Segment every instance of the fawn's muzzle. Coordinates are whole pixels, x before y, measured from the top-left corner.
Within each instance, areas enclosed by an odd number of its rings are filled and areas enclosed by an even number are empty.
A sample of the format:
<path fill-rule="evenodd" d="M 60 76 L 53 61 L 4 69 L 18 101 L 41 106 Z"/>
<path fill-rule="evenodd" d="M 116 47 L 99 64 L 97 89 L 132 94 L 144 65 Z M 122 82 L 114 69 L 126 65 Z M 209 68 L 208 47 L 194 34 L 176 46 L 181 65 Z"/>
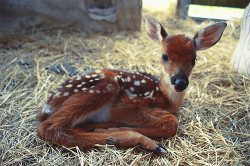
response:
<path fill-rule="evenodd" d="M 181 92 L 185 90 L 188 86 L 189 82 L 188 78 L 184 75 L 176 75 L 171 78 L 171 83 L 174 87 L 174 90 L 177 92 Z"/>

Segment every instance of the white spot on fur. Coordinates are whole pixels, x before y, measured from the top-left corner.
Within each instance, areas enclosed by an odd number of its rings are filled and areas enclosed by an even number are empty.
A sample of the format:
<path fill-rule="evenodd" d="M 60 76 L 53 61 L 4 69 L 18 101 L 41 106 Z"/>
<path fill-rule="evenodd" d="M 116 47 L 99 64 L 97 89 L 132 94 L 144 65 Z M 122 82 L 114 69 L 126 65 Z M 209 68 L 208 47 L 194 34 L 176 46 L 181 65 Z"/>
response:
<path fill-rule="evenodd" d="M 147 80 L 143 79 L 142 78 L 141 83 L 146 83 L 146 81 Z"/>
<path fill-rule="evenodd" d="M 74 89 L 75 94 L 76 93 L 80 91 L 78 89 Z"/>
<path fill-rule="evenodd" d="M 95 70 L 96 73 L 102 73 L 102 71 L 98 69 L 99 70 Z"/>
<path fill-rule="evenodd" d="M 69 88 L 74 86 L 71 84 L 69 84 L 65 86 L 65 87 Z"/>
<path fill-rule="evenodd" d="M 127 80 L 129 82 L 131 82 L 131 79 L 128 75 Z"/>
<path fill-rule="evenodd" d="M 93 74 L 92 77 L 97 77 L 97 74 Z"/>
<path fill-rule="evenodd" d="M 87 75 L 84 76 L 87 78 L 91 78 L 91 76 Z"/>
<path fill-rule="evenodd" d="M 89 80 L 89 82 L 93 82 L 95 80 Z"/>
<path fill-rule="evenodd" d="M 95 78 L 95 80 L 100 80 L 100 78 Z"/>
<path fill-rule="evenodd" d="M 154 99 L 153 96 L 154 90 L 152 90 L 151 93 L 149 92 L 151 94 L 146 94 L 149 96 L 144 95 L 147 96 L 143 98 L 149 98 Z M 146 93 L 148 93 L 147 91 Z"/>
<path fill-rule="evenodd" d="M 83 85 L 87 83 L 85 82 L 80 83 Z"/>
<path fill-rule="evenodd" d="M 126 89 L 125 91 L 126 93 L 130 98 L 137 97 L 137 94 L 133 94 L 128 90 Z"/>
<path fill-rule="evenodd" d="M 58 92 L 54 94 L 53 99 L 60 96 L 61 94 L 61 92 Z"/>
<path fill-rule="evenodd" d="M 88 89 L 85 87 L 81 89 L 84 91 Z"/>
<path fill-rule="evenodd" d="M 65 96 L 65 97 L 69 95 L 69 92 L 65 92 L 64 91 L 63 96 Z"/>
<path fill-rule="evenodd" d="M 136 77 L 134 74 L 133 76 L 134 80 Z"/>
<path fill-rule="evenodd" d="M 148 92 L 145 92 L 144 95 L 146 96 L 150 94 L 149 90 Z"/>
<path fill-rule="evenodd" d="M 118 77 L 114 76 L 114 80 L 116 83 L 117 79 L 117 78 Z"/>
<path fill-rule="evenodd" d="M 140 81 L 134 81 L 134 85 L 136 86 L 140 86 Z"/>
<path fill-rule="evenodd" d="M 78 88 L 82 87 L 82 84 L 78 84 L 77 86 Z"/>
<path fill-rule="evenodd" d="M 83 78 L 81 77 L 77 77 L 76 80 L 81 80 Z"/>
<path fill-rule="evenodd" d="M 93 90 L 89 90 L 90 93 L 94 93 L 94 91 Z"/>
<path fill-rule="evenodd" d="M 98 90 L 95 91 L 98 93 L 100 93 L 100 91 Z"/>
<path fill-rule="evenodd" d="M 135 90 L 134 87 L 130 87 L 130 91 L 134 92 L 133 91 Z"/>
<path fill-rule="evenodd" d="M 158 85 L 157 87 L 156 85 L 156 90 L 159 91 Z"/>
<path fill-rule="evenodd" d="M 105 77 L 105 76 L 101 76 L 100 79 L 106 78 Z"/>

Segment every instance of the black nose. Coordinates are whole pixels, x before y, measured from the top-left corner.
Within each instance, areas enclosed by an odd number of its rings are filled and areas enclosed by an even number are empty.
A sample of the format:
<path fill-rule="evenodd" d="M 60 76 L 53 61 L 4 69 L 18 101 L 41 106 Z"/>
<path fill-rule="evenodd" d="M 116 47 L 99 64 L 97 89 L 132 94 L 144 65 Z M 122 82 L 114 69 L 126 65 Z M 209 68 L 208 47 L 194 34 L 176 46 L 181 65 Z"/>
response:
<path fill-rule="evenodd" d="M 171 78 L 171 83 L 174 87 L 175 91 L 180 92 L 184 91 L 188 86 L 189 82 L 188 78 L 184 75 L 176 75 Z"/>

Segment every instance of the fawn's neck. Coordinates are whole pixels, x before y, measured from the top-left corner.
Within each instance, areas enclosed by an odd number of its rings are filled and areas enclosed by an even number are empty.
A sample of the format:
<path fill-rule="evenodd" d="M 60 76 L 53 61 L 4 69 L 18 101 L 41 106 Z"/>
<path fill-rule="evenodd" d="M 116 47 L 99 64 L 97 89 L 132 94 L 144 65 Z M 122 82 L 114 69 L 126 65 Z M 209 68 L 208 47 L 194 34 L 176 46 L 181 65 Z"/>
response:
<path fill-rule="evenodd" d="M 168 102 L 168 107 L 167 107 L 169 112 L 174 114 L 178 112 L 180 109 L 182 105 L 183 100 L 185 93 L 185 91 L 181 92 L 176 92 L 173 87 L 170 81 L 170 79 L 168 75 L 163 71 L 161 74 L 160 79 L 158 83 L 158 85 L 161 91 L 165 98 Z"/>

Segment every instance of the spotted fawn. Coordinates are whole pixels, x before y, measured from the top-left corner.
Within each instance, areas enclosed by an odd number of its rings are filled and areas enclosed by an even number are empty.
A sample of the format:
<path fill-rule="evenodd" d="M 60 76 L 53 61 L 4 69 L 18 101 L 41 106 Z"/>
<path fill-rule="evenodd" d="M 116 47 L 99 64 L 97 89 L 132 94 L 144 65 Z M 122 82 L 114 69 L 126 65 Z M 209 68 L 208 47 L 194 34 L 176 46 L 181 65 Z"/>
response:
<path fill-rule="evenodd" d="M 154 76 L 143 72 L 119 70 L 113 70 L 99 69 L 84 75 L 79 75 L 68 79 L 55 90 L 49 98 L 45 105 L 40 109 L 38 119 L 41 123 L 38 127 L 37 131 L 40 138 L 55 144 L 62 145 L 69 147 L 77 146 L 82 149 L 94 147 L 97 144 L 106 145 L 104 144 L 127 147 L 140 145 L 147 150 L 163 153 L 167 153 L 164 148 L 156 144 L 156 142 L 149 138 L 167 138 L 175 135 L 178 127 L 178 119 L 176 114 L 181 107 L 185 91 L 189 83 L 189 77 L 196 61 L 196 51 L 204 50 L 209 48 L 216 44 L 220 39 L 227 23 L 217 23 L 209 26 L 197 32 L 195 36 L 191 38 L 183 34 L 173 35 L 169 35 L 158 21 L 149 14 L 144 15 L 147 32 L 152 41 L 161 46 L 161 73 L 159 77 Z"/>

